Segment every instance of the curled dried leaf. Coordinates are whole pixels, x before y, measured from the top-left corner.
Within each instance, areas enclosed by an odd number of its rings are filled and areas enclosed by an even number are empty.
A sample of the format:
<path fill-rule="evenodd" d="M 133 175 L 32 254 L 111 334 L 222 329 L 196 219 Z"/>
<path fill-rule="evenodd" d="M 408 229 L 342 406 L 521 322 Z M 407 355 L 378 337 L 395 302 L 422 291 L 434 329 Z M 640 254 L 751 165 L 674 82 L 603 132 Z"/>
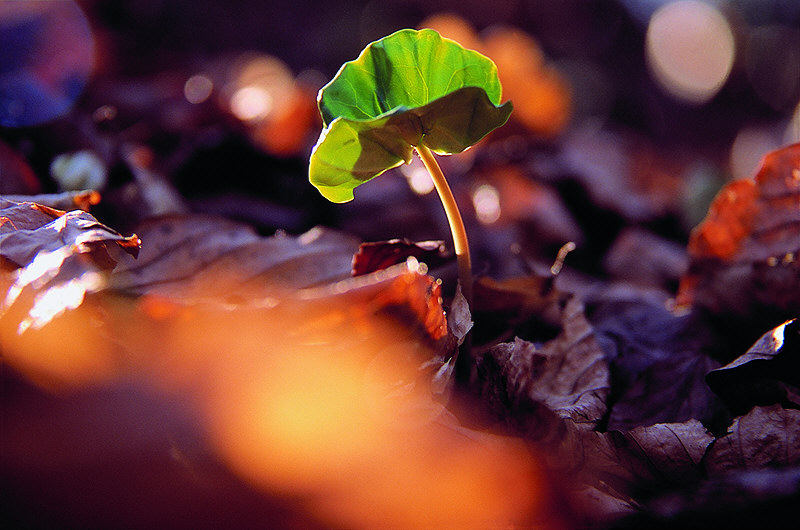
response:
<path fill-rule="evenodd" d="M 720 314 L 751 315 L 759 308 L 766 309 L 769 313 L 788 318 L 800 313 L 800 277 L 797 273 L 800 267 L 796 258 L 800 253 L 800 178 L 800 144 L 794 144 L 767 154 L 754 179 L 735 181 L 724 187 L 715 198 L 704 221 L 693 230 L 688 247 L 691 261 L 688 272 L 682 277 L 677 302 L 680 307 L 697 306 Z"/>
<path fill-rule="evenodd" d="M 141 242 L 135 234 L 127 237 L 100 223 L 90 214 L 78 210 L 66 212 L 35 203 L 20 203 L 0 198 L 0 257 L 6 268 L 16 270 L 0 307 L 0 317 L 26 293 L 30 293 L 29 308 L 19 323 L 18 331 L 42 327 L 58 315 L 81 304 L 86 294 L 100 290 L 106 285 L 106 273 L 117 264 L 109 252 L 109 245 L 114 245 L 135 257 L 138 253 Z"/>
<path fill-rule="evenodd" d="M 406 239 L 394 239 L 389 241 L 362 243 L 352 260 L 352 275 L 357 276 L 377 271 L 404 262 L 410 257 L 429 266 L 434 268 L 445 263 L 453 256 L 445 250 L 444 242 L 439 240 L 433 241 L 412 242 Z"/>
<path fill-rule="evenodd" d="M 540 346 L 517 338 L 512 342 L 500 344 L 488 350 L 478 361 L 479 384 L 482 393 L 492 408 L 502 416 L 506 416 L 523 431 L 542 436 L 542 423 L 552 422 L 551 413 L 560 418 L 572 420 L 575 424 L 587 429 L 593 428 L 606 412 L 606 399 L 610 388 L 609 373 L 604 354 L 595 338 L 593 329 L 584 316 L 582 303 L 576 298 L 571 298 L 563 309 L 561 334 Z"/>
<path fill-rule="evenodd" d="M 722 398 L 734 414 L 745 414 L 755 405 L 765 406 L 780 404 L 789 407 L 800 406 L 800 321 L 795 319 L 784 323 L 763 335 L 748 351 L 725 366 L 709 372 L 706 378 L 710 388 Z"/>

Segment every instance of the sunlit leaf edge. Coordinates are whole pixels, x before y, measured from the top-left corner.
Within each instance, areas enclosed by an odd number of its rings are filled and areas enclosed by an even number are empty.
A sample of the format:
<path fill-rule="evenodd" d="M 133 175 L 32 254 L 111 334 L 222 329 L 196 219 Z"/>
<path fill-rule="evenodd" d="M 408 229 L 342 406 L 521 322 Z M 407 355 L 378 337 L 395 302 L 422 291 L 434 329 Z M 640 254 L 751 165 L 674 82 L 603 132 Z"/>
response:
<path fill-rule="evenodd" d="M 342 116 L 353 120 L 371 120 L 403 108 L 413 108 L 423 106 L 452 92 L 468 86 L 483 88 L 493 105 L 500 105 L 502 90 L 496 66 L 491 59 L 476 51 L 465 48 L 457 42 L 442 36 L 433 29 L 401 29 L 366 46 L 355 60 L 344 63 L 332 80 L 320 89 L 317 100 L 324 127 L 329 125 L 335 119 Z M 422 41 L 427 43 L 432 56 L 441 51 L 468 63 L 459 69 L 475 68 L 481 75 L 450 87 L 455 70 L 460 70 L 445 61 L 435 62 L 436 69 L 444 73 L 450 67 L 448 85 L 435 97 L 427 97 L 418 104 L 411 100 L 406 87 L 415 80 L 406 77 L 402 80 L 403 90 L 407 99 L 379 110 L 365 108 L 358 102 L 360 93 L 369 94 L 370 103 L 377 102 L 378 94 L 389 91 L 389 97 L 399 98 L 402 94 L 378 83 L 375 71 L 377 50 L 403 41 L 413 46 Z M 424 72 L 417 67 L 417 71 L 423 76 L 422 84 L 428 86 L 432 84 L 430 71 Z M 356 109 L 364 116 L 356 116 L 344 110 L 349 108 Z M 400 57 L 386 57 L 387 62 L 396 62 Z M 355 83 L 362 85 L 360 92 Z M 394 65 L 381 65 L 391 69 Z"/>
<path fill-rule="evenodd" d="M 322 132 L 311 154 L 309 168 L 309 181 L 329 200 L 336 203 L 348 202 L 354 198 L 353 191 L 356 187 L 403 163 L 410 163 L 414 146 L 424 143 L 437 154 L 456 154 L 475 144 L 495 129 L 505 124 L 514 108 L 510 101 L 500 105 L 493 104 L 484 90 L 477 87 L 463 87 L 423 106 L 412 108 L 399 107 L 370 120 L 359 120 L 342 117 L 335 118 Z M 477 108 L 484 114 L 477 130 L 454 135 L 434 120 L 426 120 L 435 110 L 459 108 L 458 98 L 464 98 L 468 103 L 460 106 L 468 108 L 469 102 L 473 105 L 469 121 L 471 127 Z M 344 161 L 347 144 L 358 141 L 359 148 L 356 159 L 348 163 Z M 349 135 L 358 137 L 342 141 L 341 137 Z M 363 163 L 364 159 L 374 163 Z M 369 144 L 364 141 L 369 136 Z M 455 99 L 457 104 L 450 105 Z M 422 124 L 428 121 L 427 127 Z M 356 167 L 359 162 L 362 167 Z"/>

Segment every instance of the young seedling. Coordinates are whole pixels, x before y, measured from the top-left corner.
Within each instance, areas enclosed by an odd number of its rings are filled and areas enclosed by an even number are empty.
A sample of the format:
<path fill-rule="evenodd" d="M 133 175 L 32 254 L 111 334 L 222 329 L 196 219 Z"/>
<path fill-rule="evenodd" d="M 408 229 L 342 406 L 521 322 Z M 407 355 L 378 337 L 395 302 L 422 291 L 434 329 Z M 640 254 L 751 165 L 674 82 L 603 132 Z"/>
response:
<path fill-rule="evenodd" d="M 451 154 L 460 153 L 506 122 L 512 110 L 511 102 L 500 105 L 501 89 L 496 67 L 490 59 L 428 29 L 416 30 L 404 29 L 369 44 L 355 60 L 345 63 L 333 79 L 319 91 L 318 100 L 324 128 L 310 158 L 309 180 L 328 199 L 339 204 L 354 199 L 353 189 L 392 168 L 411 161 L 415 150 L 431 176 L 444 207 L 452 234 L 462 292 L 469 303 L 472 289 L 471 262 L 467 237 L 463 221 L 452 192 L 433 154 Z"/>

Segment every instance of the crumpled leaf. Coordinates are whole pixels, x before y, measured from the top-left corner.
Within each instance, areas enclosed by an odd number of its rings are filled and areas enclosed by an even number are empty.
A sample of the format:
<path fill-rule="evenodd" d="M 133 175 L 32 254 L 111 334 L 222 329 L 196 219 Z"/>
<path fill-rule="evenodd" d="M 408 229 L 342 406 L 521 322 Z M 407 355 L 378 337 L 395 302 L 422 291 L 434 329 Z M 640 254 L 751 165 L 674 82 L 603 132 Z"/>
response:
<path fill-rule="evenodd" d="M 126 237 L 101 224 L 90 214 L 78 210 L 66 212 L 34 203 L 20 203 L 0 198 L 0 261 L 6 269 L 12 270 L 16 268 L 0 308 L 0 317 L 27 292 L 32 298 L 28 311 L 19 323 L 18 331 L 22 332 L 30 327 L 39 328 L 67 309 L 72 309 L 81 304 L 86 294 L 102 289 L 106 282 L 105 272 L 113 268 L 116 262 L 109 253 L 109 243 L 136 257 L 141 243 L 136 234 Z"/>
<path fill-rule="evenodd" d="M 442 240 L 414 242 L 407 239 L 395 239 L 387 241 L 362 243 L 353 258 L 352 265 L 352 276 L 358 276 L 374 272 L 404 262 L 410 257 L 424 263 L 430 268 L 438 267 L 452 258 L 452 253 L 447 253 Z"/>
<path fill-rule="evenodd" d="M 296 289 L 331 283 L 348 278 L 353 254 L 357 248 L 358 240 L 334 231 L 318 228 L 296 238 L 281 234 L 268 238 L 260 237 L 250 226 L 211 216 L 176 216 L 148 220 L 136 228 L 144 243 L 138 260 L 122 260 L 112 279 L 111 288 L 132 295 L 151 294 L 176 298 L 186 302 L 212 300 L 262 299 Z"/>
<path fill-rule="evenodd" d="M 640 427 L 627 431 L 600 432 L 583 428 L 570 420 L 562 420 L 560 424 L 550 425 L 550 435 L 540 442 L 547 448 L 548 462 L 556 472 L 572 477 L 574 481 L 573 502 L 583 510 L 586 526 L 605 524 L 640 513 L 649 491 L 658 491 L 667 488 L 685 488 L 694 484 L 703 477 L 703 457 L 714 438 L 700 422 L 694 419 L 680 423 L 666 423 Z"/>
<path fill-rule="evenodd" d="M 737 470 L 755 470 L 770 467 L 779 467 L 796 466 L 800 463 L 800 409 L 784 409 L 780 404 L 767 407 L 755 407 L 748 414 L 736 418 L 728 430 L 728 435 L 717 438 L 705 460 L 705 467 L 709 475 L 713 476 Z"/>
<path fill-rule="evenodd" d="M 727 185 L 717 194 L 704 221 L 693 230 L 688 247 L 691 262 L 689 270 L 682 279 L 677 304 L 683 307 L 700 307 L 717 314 L 753 315 L 758 309 L 788 319 L 800 313 L 800 267 L 796 258 L 800 250 L 800 210 L 797 206 L 800 199 L 800 144 L 794 144 L 767 154 L 754 179 L 738 180 Z"/>
<path fill-rule="evenodd" d="M 563 308 L 570 296 L 554 288 L 554 276 L 532 274 L 524 277 L 515 277 L 500 281 L 487 277 L 479 277 L 474 284 L 474 299 L 473 306 L 478 324 L 474 334 L 475 340 L 479 343 L 488 343 L 498 340 L 508 340 L 515 336 L 530 340 L 538 340 L 555 336 L 560 328 Z"/>
<path fill-rule="evenodd" d="M 523 432 L 534 432 L 542 427 L 537 412 L 546 409 L 587 429 L 593 428 L 606 412 L 606 400 L 609 390 L 609 374 L 603 351 L 596 341 L 593 330 L 584 316 L 582 303 L 576 298 L 571 298 L 564 307 L 562 317 L 562 332 L 555 338 L 540 346 L 517 338 L 513 342 L 496 345 L 483 354 L 477 361 L 481 393 L 491 408 L 513 420 Z"/>
<path fill-rule="evenodd" d="M 701 478 L 703 458 L 714 437 L 699 421 L 693 419 L 682 423 L 664 423 L 637 427 L 631 430 L 602 432 L 586 431 L 559 447 L 558 457 L 566 461 L 559 465 L 565 470 L 575 465 L 590 480 L 607 482 L 620 495 L 632 489 L 655 486 L 691 484 Z"/>
<path fill-rule="evenodd" d="M 293 299 L 310 301 L 324 306 L 325 297 L 348 294 L 353 296 L 354 312 L 362 303 L 367 307 L 408 306 L 436 341 L 446 335 L 446 322 L 441 305 L 439 284 L 412 265 L 401 265 L 373 274 L 351 279 L 350 268 L 353 254 L 358 246 L 357 239 L 335 231 L 318 227 L 296 237 L 280 234 L 270 237 L 260 237 L 250 226 L 214 217 L 194 215 L 165 217 L 146 222 L 136 229 L 143 241 L 141 254 L 136 261 L 123 258 L 111 278 L 110 287 L 115 291 L 129 295 L 157 297 L 187 304 L 206 302 L 270 306 Z M 427 294 L 420 298 L 415 286 L 421 286 Z"/>
<path fill-rule="evenodd" d="M 613 300 L 599 303 L 592 309 L 590 318 L 599 342 L 606 352 L 613 375 L 613 392 L 609 405 L 611 409 L 607 425 L 609 429 L 627 430 L 642 426 L 664 423 L 680 423 L 693 418 L 706 422 L 711 421 L 721 407 L 715 394 L 708 388 L 705 378 L 707 373 L 720 365 L 702 352 L 709 339 L 692 315 L 677 316 L 661 305 L 641 300 Z"/>
<path fill-rule="evenodd" d="M 800 321 L 793 319 L 764 334 L 747 352 L 727 365 L 709 372 L 707 378 L 708 386 L 723 399 L 730 410 L 736 415 L 746 414 L 754 405 L 764 406 L 778 404 L 785 406 L 800 406 Z"/>

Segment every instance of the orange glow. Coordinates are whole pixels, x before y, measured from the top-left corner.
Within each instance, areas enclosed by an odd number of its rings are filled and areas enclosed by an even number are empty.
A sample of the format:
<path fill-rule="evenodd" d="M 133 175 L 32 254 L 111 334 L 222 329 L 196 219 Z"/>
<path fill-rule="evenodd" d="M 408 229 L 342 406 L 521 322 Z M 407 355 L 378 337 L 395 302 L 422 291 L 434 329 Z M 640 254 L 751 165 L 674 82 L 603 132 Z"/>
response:
<path fill-rule="evenodd" d="M 237 367 L 217 365 L 215 390 L 209 394 L 210 428 L 217 447 L 236 472 L 254 484 L 269 491 L 299 496 L 317 518 L 335 527 L 455 528 L 506 523 L 523 524 L 543 509 L 541 475 L 523 443 L 489 435 L 467 436 L 433 399 L 430 388 L 419 372 L 420 361 L 432 353 L 403 329 L 382 318 L 371 317 L 367 326 L 340 333 L 323 330 L 303 346 L 278 339 L 274 347 L 263 348 L 251 361 L 239 362 Z"/>
<path fill-rule="evenodd" d="M 164 399 L 191 404 L 207 437 L 208 448 L 236 474 L 268 495 L 289 499 L 322 525 L 339 528 L 446 528 L 518 526 L 554 529 L 566 528 L 563 515 L 553 513 L 551 487 L 528 446 L 519 440 L 464 429 L 449 413 L 433 389 L 432 375 L 442 365 L 437 342 L 394 311 L 382 311 L 394 283 L 368 295 L 363 294 L 369 283 L 361 282 L 364 288 L 338 293 L 336 289 L 263 306 L 227 308 L 212 304 L 182 305 L 152 296 L 131 300 L 98 295 L 37 331 L 18 336 L 10 318 L 0 320 L 4 351 L 13 365 L 32 378 L 59 377 L 73 385 L 112 381 L 115 375 L 140 378 Z M 411 301 L 397 301 L 405 308 Z"/>
<path fill-rule="evenodd" d="M 503 89 L 503 98 L 513 100 L 514 108 L 511 119 L 519 122 L 533 132 L 545 136 L 554 136 L 561 132 L 567 125 L 571 116 L 572 106 L 569 85 L 559 72 L 545 63 L 545 59 L 536 41 L 524 31 L 512 27 L 490 28 L 482 40 L 469 23 L 456 15 L 442 14 L 427 18 L 420 26 L 437 30 L 443 36 L 454 40 L 468 48 L 474 49 L 486 55 L 495 62 Z"/>
<path fill-rule="evenodd" d="M 108 337 L 103 335 L 97 321 L 96 307 L 86 303 L 77 308 L 55 317 L 46 325 L 27 327 L 23 334 L 18 333 L 19 323 L 27 320 L 26 312 L 33 300 L 24 292 L 12 307 L 0 312 L 0 338 L 3 360 L 41 387 L 55 392 L 86 385 L 106 383 L 117 374 L 118 369 Z M 5 280 L 0 275 L 0 288 L 7 292 L 11 282 L 6 272 Z"/>
<path fill-rule="evenodd" d="M 308 136 L 316 124 L 318 117 L 315 96 L 315 92 L 297 82 L 284 103 L 275 108 L 269 119 L 263 120 L 253 131 L 255 142 L 267 151 L 278 156 L 290 156 L 299 152 L 305 147 L 309 140 Z"/>
<path fill-rule="evenodd" d="M 429 28 L 435 30 L 445 37 L 454 40 L 466 48 L 480 51 L 483 46 L 480 37 L 469 22 L 457 15 L 449 13 L 439 13 L 431 16 L 424 20 L 419 26 L 421 28 Z"/>
<path fill-rule="evenodd" d="M 239 119 L 246 122 L 256 122 L 266 119 L 277 108 L 285 104 L 290 96 L 293 87 L 294 79 L 288 67 L 280 60 L 270 56 L 258 54 L 244 54 L 234 64 L 229 75 L 230 81 L 224 86 L 222 94 L 232 113 Z"/>
<path fill-rule="evenodd" d="M 220 92 L 222 103 L 234 117 L 249 126 L 252 140 L 257 146 L 276 156 L 293 156 L 310 146 L 314 139 L 309 136 L 318 124 L 319 119 L 316 104 L 316 93 L 319 87 L 314 85 L 317 76 L 312 72 L 307 72 L 296 79 L 287 65 L 278 58 L 263 54 L 247 53 L 237 58 L 229 70 Z"/>

